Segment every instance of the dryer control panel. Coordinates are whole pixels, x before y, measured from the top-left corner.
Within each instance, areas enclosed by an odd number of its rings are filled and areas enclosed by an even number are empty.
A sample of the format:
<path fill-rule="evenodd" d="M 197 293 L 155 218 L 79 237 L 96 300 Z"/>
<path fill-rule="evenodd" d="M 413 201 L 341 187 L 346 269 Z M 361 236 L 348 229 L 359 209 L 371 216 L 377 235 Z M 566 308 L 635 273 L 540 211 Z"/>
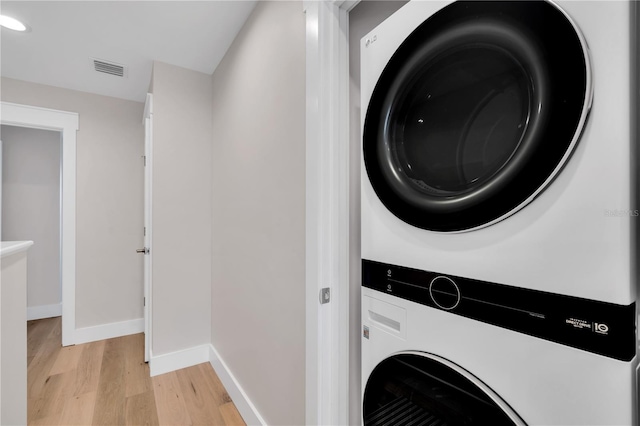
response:
<path fill-rule="evenodd" d="M 437 309 L 522 333 L 623 361 L 631 361 L 636 355 L 636 308 L 635 303 L 626 306 L 494 283 L 366 260 L 362 261 L 362 285 L 366 287 Z"/>

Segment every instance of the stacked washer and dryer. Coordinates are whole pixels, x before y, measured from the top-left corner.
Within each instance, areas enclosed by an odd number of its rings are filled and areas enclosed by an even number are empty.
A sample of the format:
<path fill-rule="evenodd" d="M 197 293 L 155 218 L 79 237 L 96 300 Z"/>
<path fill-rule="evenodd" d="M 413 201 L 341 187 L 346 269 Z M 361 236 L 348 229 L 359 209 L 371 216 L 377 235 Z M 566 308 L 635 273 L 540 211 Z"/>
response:
<path fill-rule="evenodd" d="M 533 425 L 626 425 L 638 423 L 636 302 L 637 184 L 638 14 L 635 1 L 543 1 L 489 2 L 411 1 L 361 40 L 363 155 L 362 190 L 362 374 L 364 424 Z"/>

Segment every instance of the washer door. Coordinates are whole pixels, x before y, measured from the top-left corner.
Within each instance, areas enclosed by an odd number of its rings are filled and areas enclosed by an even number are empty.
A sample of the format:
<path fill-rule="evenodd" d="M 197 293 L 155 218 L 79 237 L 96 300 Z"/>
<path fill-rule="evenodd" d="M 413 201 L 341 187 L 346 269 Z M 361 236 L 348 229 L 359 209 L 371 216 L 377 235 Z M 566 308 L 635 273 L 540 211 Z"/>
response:
<path fill-rule="evenodd" d="M 573 22 L 556 6 L 546 1 L 487 2 L 474 1 L 452 3 L 427 19 L 399 47 L 380 76 L 370 100 L 363 128 L 363 153 L 366 170 L 374 190 L 384 205 L 403 221 L 424 229 L 447 232 L 477 229 L 496 222 L 518 210 L 535 197 L 552 179 L 568 158 L 579 137 L 593 97 L 587 47 Z"/>
<path fill-rule="evenodd" d="M 455 425 L 459 426 L 472 425 L 521 425 L 525 424 L 509 406 L 484 384 L 467 372 L 454 364 L 434 355 L 416 352 L 395 355 L 386 359 L 376 366 L 368 380 L 364 393 L 363 414 L 364 426 L 385 425 Z"/>

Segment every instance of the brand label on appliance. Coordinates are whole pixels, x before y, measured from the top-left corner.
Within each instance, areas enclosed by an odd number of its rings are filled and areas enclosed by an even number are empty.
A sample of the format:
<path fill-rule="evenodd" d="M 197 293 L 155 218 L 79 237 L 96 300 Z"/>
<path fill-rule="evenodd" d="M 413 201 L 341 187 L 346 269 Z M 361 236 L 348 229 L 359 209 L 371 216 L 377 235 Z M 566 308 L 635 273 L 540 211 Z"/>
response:
<path fill-rule="evenodd" d="M 565 323 L 574 327 L 578 329 L 588 329 L 598 334 L 604 335 L 608 335 L 609 330 L 609 326 L 603 323 L 593 322 L 588 321 L 574 318 L 569 318 L 565 320 Z"/>
<path fill-rule="evenodd" d="M 377 41 L 377 35 L 373 35 L 371 38 L 367 38 L 365 41 L 365 47 L 368 47 L 373 43 Z"/>
<path fill-rule="evenodd" d="M 579 329 L 592 329 L 592 323 L 585 320 L 578 319 L 574 318 L 569 318 L 567 319 L 566 319 L 565 323 Z"/>

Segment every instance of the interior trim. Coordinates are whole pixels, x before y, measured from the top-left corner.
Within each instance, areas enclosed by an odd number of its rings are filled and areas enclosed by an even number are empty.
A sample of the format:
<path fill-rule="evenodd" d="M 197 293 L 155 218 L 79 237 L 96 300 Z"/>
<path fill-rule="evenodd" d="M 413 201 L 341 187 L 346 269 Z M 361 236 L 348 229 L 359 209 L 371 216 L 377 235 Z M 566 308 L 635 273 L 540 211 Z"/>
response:
<path fill-rule="evenodd" d="M 62 295 L 62 345 L 67 346 L 75 344 L 75 334 L 76 323 L 75 319 L 76 307 L 75 289 L 76 285 L 76 133 L 79 128 L 79 117 L 78 113 L 50 109 L 4 102 L 0 102 L 1 109 L 0 120 L 2 124 L 22 127 L 52 130 L 61 132 L 62 145 L 61 162 L 61 225 L 61 269 Z"/>

